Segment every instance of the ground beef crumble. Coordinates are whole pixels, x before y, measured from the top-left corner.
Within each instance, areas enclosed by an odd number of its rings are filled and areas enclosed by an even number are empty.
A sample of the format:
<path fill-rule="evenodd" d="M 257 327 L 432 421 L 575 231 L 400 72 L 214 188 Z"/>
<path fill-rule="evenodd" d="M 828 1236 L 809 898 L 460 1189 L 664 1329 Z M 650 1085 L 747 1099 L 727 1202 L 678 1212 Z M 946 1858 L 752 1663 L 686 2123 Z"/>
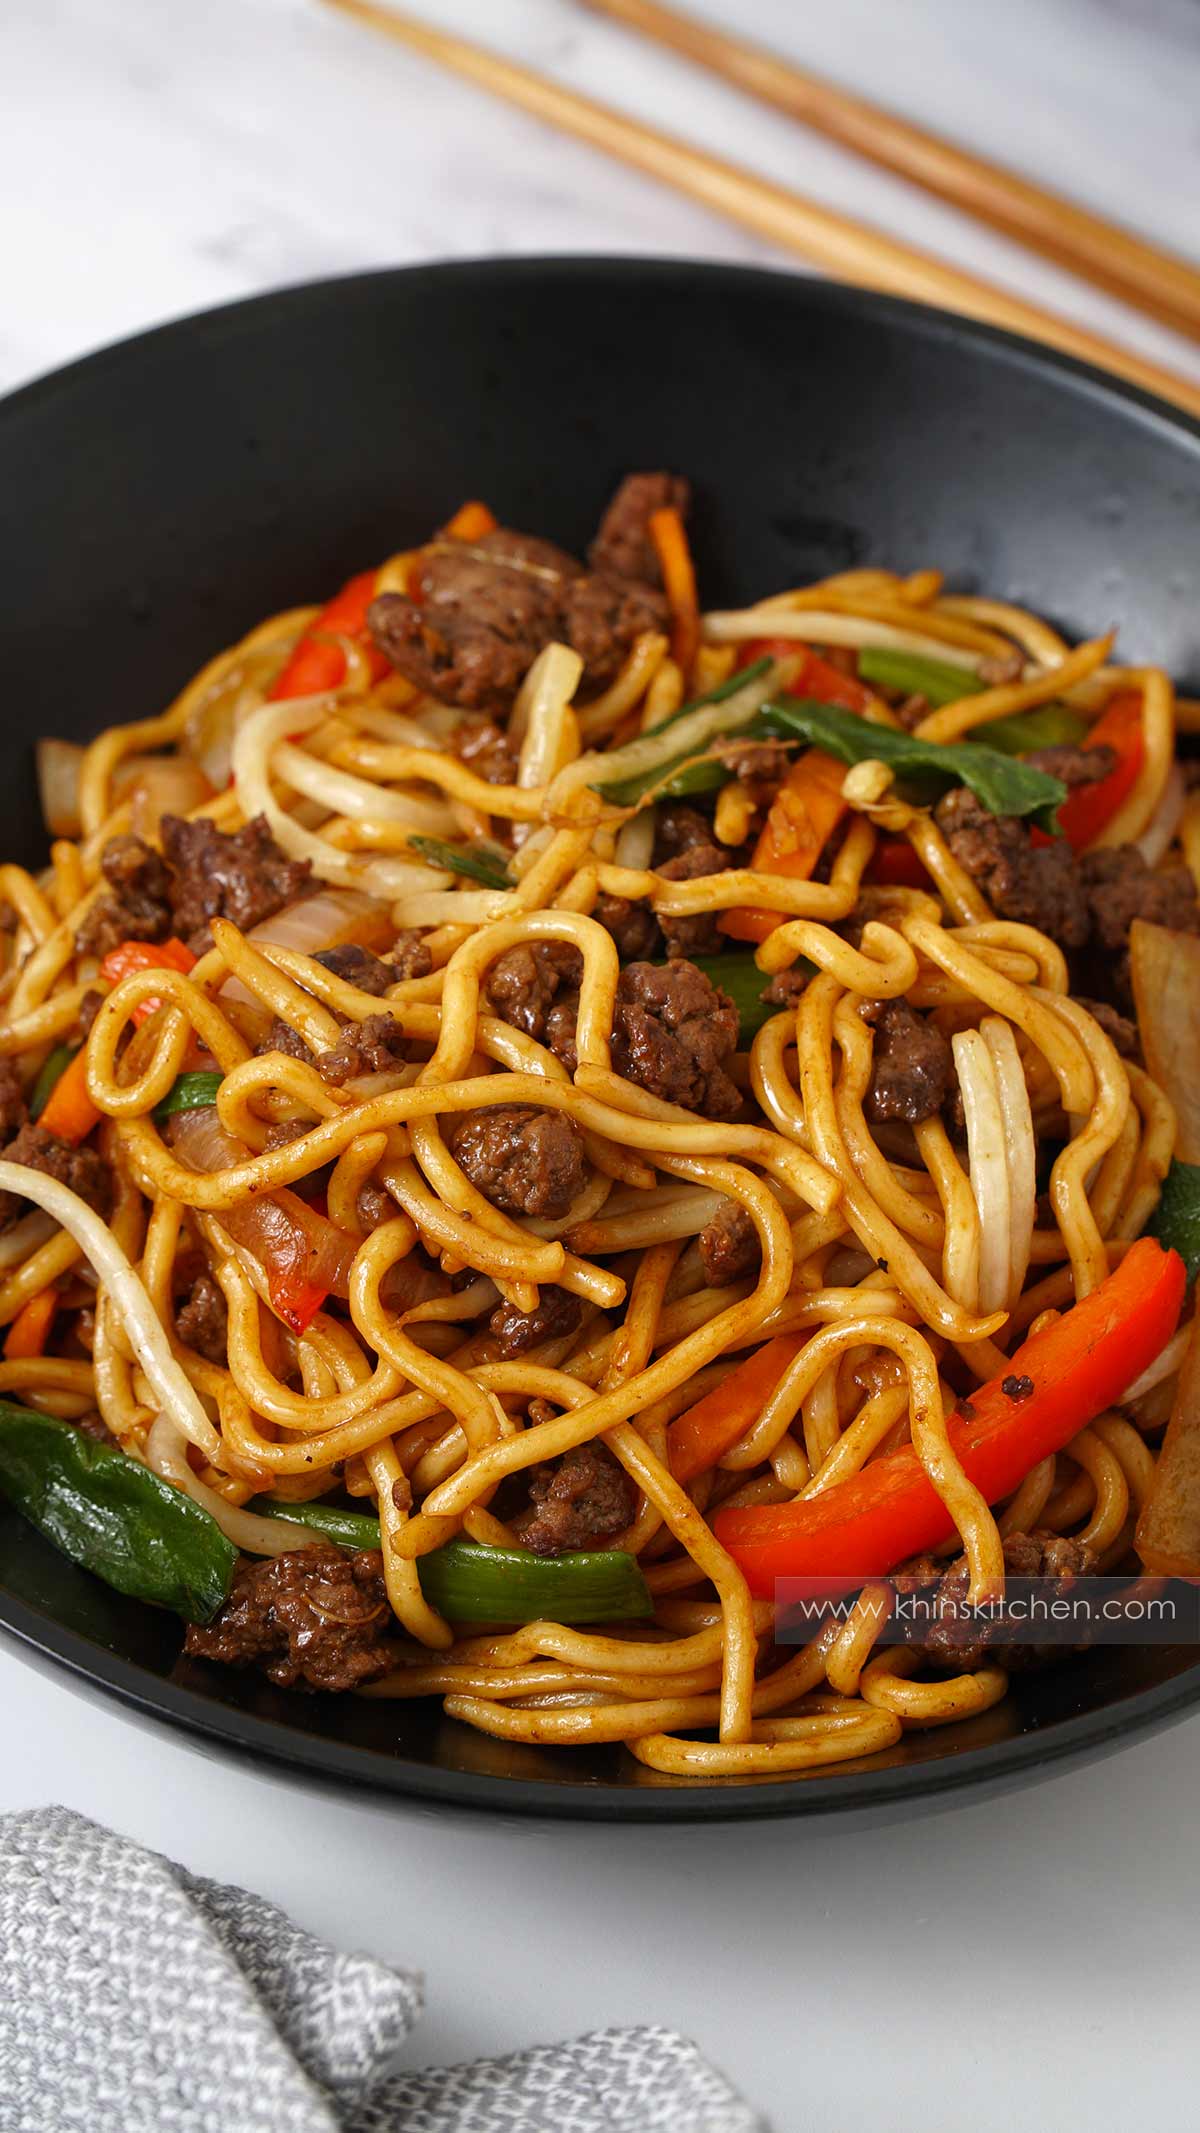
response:
<path fill-rule="evenodd" d="M 208 1626 L 189 1625 L 184 1646 L 187 1655 L 234 1666 L 258 1665 L 278 1686 L 341 1693 L 375 1679 L 387 1671 L 393 1659 L 385 1641 L 393 1621 L 387 1601 L 381 1552 L 370 1549 L 349 1554 L 330 1544 L 323 1543 L 260 1561 L 243 1559 L 235 1575 L 230 1597 Z"/>
<path fill-rule="evenodd" d="M 947 1608 L 945 1619 L 931 1624 L 913 1622 L 911 1641 L 919 1643 L 930 1662 L 956 1672 L 970 1671 L 989 1661 L 1011 1671 L 1025 1670 L 1063 1658 L 1082 1646 L 1044 1645 L 1015 1639 L 1001 1612 L 993 1613 L 984 1624 L 955 1612 L 964 1607 L 971 1577 L 965 1556 L 950 1564 L 922 1555 L 894 1575 L 892 1581 L 899 1593 L 935 1595 L 934 1604 Z M 1097 1560 L 1085 1543 L 1040 1529 L 1006 1536 L 1003 1545 L 1005 1572 L 1011 1576 L 1053 1580 L 1052 1598 L 1067 1598 L 1077 1578 L 1093 1574 Z"/>
<path fill-rule="evenodd" d="M 610 1546 L 632 1522 L 636 1505 L 636 1489 L 627 1474 L 603 1443 L 596 1441 L 572 1448 L 552 1463 L 534 1468 L 529 1482 L 530 1510 L 514 1520 L 514 1530 L 525 1545 L 539 1555 L 553 1555 L 567 1550 L 600 1549 Z"/>
<path fill-rule="evenodd" d="M 875 1026 L 875 1037 L 871 1079 L 864 1102 L 864 1113 L 874 1124 L 897 1120 L 916 1125 L 938 1112 L 955 1083 L 951 1045 L 940 1028 L 913 1009 L 905 998 L 867 1002 L 862 1009 L 863 1019 Z"/>
<path fill-rule="evenodd" d="M 718 1287 L 734 1284 L 757 1272 L 761 1262 L 761 1248 L 757 1231 L 747 1209 L 731 1200 L 721 1207 L 700 1232 L 698 1246 L 705 1279 L 709 1286 Z"/>
<path fill-rule="evenodd" d="M 164 814 L 161 825 L 163 851 L 171 872 L 170 892 L 174 933 L 197 955 L 203 955 L 212 944 L 210 921 L 217 916 L 226 917 L 245 932 L 300 898 L 310 886 L 311 863 L 294 860 L 283 853 L 271 835 L 265 817 L 255 817 L 236 833 L 221 833 L 207 817 L 192 820 Z"/>
<path fill-rule="evenodd" d="M 138 836 L 126 835 L 110 840 L 101 855 L 101 872 L 113 893 L 94 902 L 75 933 L 78 953 L 102 958 L 126 940 L 159 941 L 166 937 L 172 927 L 171 876 L 160 854 Z"/>
<path fill-rule="evenodd" d="M 113 1194 L 112 1174 L 99 1152 L 85 1146 L 75 1146 L 56 1138 L 39 1125 L 26 1123 L 2 1152 L 4 1160 L 26 1165 L 64 1184 L 106 1220 L 111 1211 Z M 3 1190 L 0 1194 L 0 1231 L 10 1227 L 28 1210 L 28 1203 L 15 1193 Z"/>
<path fill-rule="evenodd" d="M 225 1365 L 228 1359 L 228 1315 L 225 1297 L 211 1273 L 203 1269 L 175 1304 L 175 1324 L 177 1336 L 181 1342 L 214 1364 Z"/>
<path fill-rule="evenodd" d="M 504 1300 L 494 1308 L 488 1319 L 488 1333 L 497 1344 L 502 1359 L 512 1359 L 546 1342 L 562 1338 L 576 1331 L 582 1322 L 582 1309 L 579 1299 L 571 1292 L 554 1284 L 540 1288 L 538 1305 L 526 1313 Z"/>
<path fill-rule="evenodd" d="M 526 1105 L 498 1105 L 454 1115 L 444 1122 L 445 1143 L 472 1185 L 497 1207 L 509 1213 L 558 1220 L 566 1215 L 584 1184 L 585 1170 L 583 1139 L 574 1123 L 564 1114 Z"/>

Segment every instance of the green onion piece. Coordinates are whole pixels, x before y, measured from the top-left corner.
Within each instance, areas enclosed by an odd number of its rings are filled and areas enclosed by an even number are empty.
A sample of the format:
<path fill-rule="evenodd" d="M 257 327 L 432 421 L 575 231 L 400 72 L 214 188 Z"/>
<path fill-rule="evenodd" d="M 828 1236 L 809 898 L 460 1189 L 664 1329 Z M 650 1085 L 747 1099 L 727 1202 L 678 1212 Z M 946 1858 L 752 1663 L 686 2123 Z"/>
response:
<path fill-rule="evenodd" d="M 77 1047 L 62 1045 L 55 1047 L 47 1057 L 35 1080 L 29 1100 L 30 1118 L 35 1120 L 39 1117 L 55 1085 L 75 1055 Z"/>
<path fill-rule="evenodd" d="M 950 663 L 881 648 L 867 647 L 859 653 L 858 666 L 861 679 L 911 695 L 921 695 L 935 709 L 983 692 L 985 685 L 975 673 Z M 985 722 L 962 737 L 1012 756 L 1052 746 L 1078 745 L 1087 733 L 1087 721 L 1064 704 L 1053 703 Z"/>
<path fill-rule="evenodd" d="M 460 847 L 427 836 L 409 836 L 408 847 L 431 864 L 453 872 L 494 889 L 504 890 L 513 887 L 504 854 L 494 846 Z"/>
<path fill-rule="evenodd" d="M 1051 702 L 1033 709 L 986 722 L 963 736 L 964 740 L 981 743 L 1008 755 L 1020 755 L 1045 748 L 1061 746 L 1077 746 L 1086 741 L 1088 722 L 1064 703 Z"/>
<path fill-rule="evenodd" d="M 1029 817 L 1051 834 L 1059 834 L 1057 811 L 1068 791 L 1062 781 L 1024 762 L 982 745 L 940 744 L 866 721 L 858 715 L 812 700 L 789 698 L 769 702 L 759 715 L 763 728 L 787 736 L 796 736 L 848 764 L 877 759 L 892 768 L 902 789 L 909 788 L 919 800 L 929 800 L 954 785 L 966 785 L 991 814 Z"/>
<path fill-rule="evenodd" d="M 115 1446 L 93 1441 L 71 1424 L 0 1401 L 0 1488 L 18 1510 L 60 1551 L 123 1594 L 173 1611 L 194 1622 L 208 1622 L 228 1597 L 238 1553 L 206 1509 Z"/>
<path fill-rule="evenodd" d="M 161 1123 L 174 1114 L 210 1107 L 215 1104 L 223 1076 L 213 1071 L 188 1072 L 178 1077 L 172 1087 L 156 1107 L 153 1114 L 155 1121 Z"/>
<path fill-rule="evenodd" d="M 543 1619 L 572 1624 L 641 1617 L 652 1613 L 653 1605 L 635 1557 L 618 1550 L 577 1551 L 544 1558 L 523 1550 L 485 1547 L 457 1539 L 418 1559 L 418 1575 L 425 1598 L 452 1620 L 514 1624 Z M 253 1500 L 248 1508 L 317 1531 L 343 1548 L 380 1548 L 382 1539 L 376 1517 L 315 1503 L 281 1502 L 264 1495 Z"/>
<path fill-rule="evenodd" d="M 725 701 L 765 674 L 772 664 L 771 655 L 764 655 L 740 670 L 736 669 L 722 682 L 706 693 L 691 700 L 652 727 L 645 730 L 642 738 L 662 732 L 698 709 Z"/>
<path fill-rule="evenodd" d="M 673 774 L 669 765 L 600 788 L 605 798 L 620 806 L 632 806 L 653 789 L 656 799 L 684 798 L 720 790 L 733 776 L 729 766 L 713 756 L 689 758 L 683 755 L 675 760 L 682 766 Z"/>
<path fill-rule="evenodd" d="M 951 663 L 882 647 L 863 647 L 858 654 L 858 672 L 861 679 L 878 687 L 893 689 L 907 696 L 920 695 L 934 708 L 940 708 L 970 695 L 981 693 L 985 686 L 971 670 Z"/>

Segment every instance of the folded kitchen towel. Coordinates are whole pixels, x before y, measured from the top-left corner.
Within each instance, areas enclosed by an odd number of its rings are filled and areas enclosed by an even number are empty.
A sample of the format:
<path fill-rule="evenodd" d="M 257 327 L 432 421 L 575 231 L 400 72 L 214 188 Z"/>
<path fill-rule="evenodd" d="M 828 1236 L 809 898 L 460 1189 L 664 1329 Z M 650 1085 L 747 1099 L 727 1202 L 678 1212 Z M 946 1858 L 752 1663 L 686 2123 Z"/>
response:
<path fill-rule="evenodd" d="M 0 1817 L 0 2133 L 766 2133 L 763 2123 L 687 2038 L 658 2026 L 596 2032 L 570 2041 L 450 2068 L 395 2072 L 398 2051 L 420 2017 L 420 1974 L 397 1971 L 367 1956 L 343 1954 L 297 1929 L 279 1908 L 243 1890 L 203 1879 L 62 1807 Z"/>

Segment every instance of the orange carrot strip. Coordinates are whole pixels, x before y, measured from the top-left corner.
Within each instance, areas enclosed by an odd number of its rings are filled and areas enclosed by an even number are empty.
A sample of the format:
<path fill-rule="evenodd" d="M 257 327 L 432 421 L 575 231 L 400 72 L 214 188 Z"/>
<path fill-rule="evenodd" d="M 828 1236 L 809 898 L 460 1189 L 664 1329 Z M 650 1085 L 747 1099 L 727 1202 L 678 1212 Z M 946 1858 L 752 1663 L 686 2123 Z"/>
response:
<path fill-rule="evenodd" d="M 699 607 L 695 571 L 682 517 L 676 506 L 665 506 L 650 514 L 649 529 L 658 558 L 672 618 L 672 656 L 682 672 L 686 683 L 693 667 L 699 643 Z"/>
<path fill-rule="evenodd" d="M 773 800 L 751 863 L 756 871 L 798 879 L 810 879 L 822 851 L 848 809 L 842 794 L 845 766 L 820 750 L 809 749 L 795 762 Z M 732 907 L 719 920 L 720 929 L 733 939 L 760 942 L 783 921 L 781 913 L 754 907 Z"/>
<path fill-rule="evenodd" d="M 715 1464 L 749 1429 L 808 1336 L 798 1334 L 778 1336 L 753 1353 L 704 1398 L 672 1420 L 667 1433 L 669 1467 L 676 1480 L 684 1484 Z"/>
<path fill-rule="evenodd" d="M 20 1310 L 10 1326 L 4 1342 L 4 1357 L 9 1360 L 33 1358 L 43 1354 L 59 1302 L 59 1291 L 51 1286 L 30 1299 Z"/>
<path fill-rule="evenodd" d="M 478 541 L 497 528 L 497 520 L 487 505 L 481 501 L 473 499 L 463 503 L 444 527 L 443 536 L 469 543 Z"/>
<path fill-rule="evenodd" d="M 82 1142 L 103 1116 L 87 1092 L 87 1049 L 86 1044 L 76 1053 L 55 1084 L 39 1118 L 39 1125 L 58 1139 L 74 1144 Z"/>

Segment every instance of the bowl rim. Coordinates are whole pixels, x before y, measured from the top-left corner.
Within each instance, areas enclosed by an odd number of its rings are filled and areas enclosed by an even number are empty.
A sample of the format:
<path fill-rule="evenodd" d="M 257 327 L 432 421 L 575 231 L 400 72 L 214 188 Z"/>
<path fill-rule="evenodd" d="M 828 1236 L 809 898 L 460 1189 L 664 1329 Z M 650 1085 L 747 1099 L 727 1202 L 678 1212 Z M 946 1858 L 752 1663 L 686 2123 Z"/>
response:
<path fill-rule="evenodd" d="M 180 1729 L 193 1740 L 326 1784 L 482 1812 L 546 1818 L 647 1823 L 759 1820 L 930 1808 L 1052 1773 L 1089 1755 L 1110 1753 L 1188 1715 L 1200 1702 L 1200 1657 L 1180 1672 L 1099 1710 L 1072 1714 L 1045 1727 L 920 1763 L 774 1780 L 609 1785 L 479 1773 L 408 1760 L 270 1719 L 203 1695 L 108 1649 L 10 1592 L 0 1577 L 2 1646 L 102 1694 L 143 1718 Z M 0 396 L 0 431 L 111 371 L 155 360 L 160 347 L 183 340 L 225 339 L 330 298 L 360 303 L 393 286 L 515 284 L 549 276 L 567 284 L 613 273 L 660 291 L 673 285 L 756 288 L 819 314 L 893 322 L 918 339 L 941 342 L 1040 377 L 1056 378 L 1076 397 L 1107 403 L 1193 447 L 1200 442 L 1200 420 L 1145 390 L 1076 357 L 970 317 L 903 298 L 774 267 L 671 256 L 598 252 L 495 255 L 369 269 L 299 281 L 171 318 L 108 342 Z"/>

